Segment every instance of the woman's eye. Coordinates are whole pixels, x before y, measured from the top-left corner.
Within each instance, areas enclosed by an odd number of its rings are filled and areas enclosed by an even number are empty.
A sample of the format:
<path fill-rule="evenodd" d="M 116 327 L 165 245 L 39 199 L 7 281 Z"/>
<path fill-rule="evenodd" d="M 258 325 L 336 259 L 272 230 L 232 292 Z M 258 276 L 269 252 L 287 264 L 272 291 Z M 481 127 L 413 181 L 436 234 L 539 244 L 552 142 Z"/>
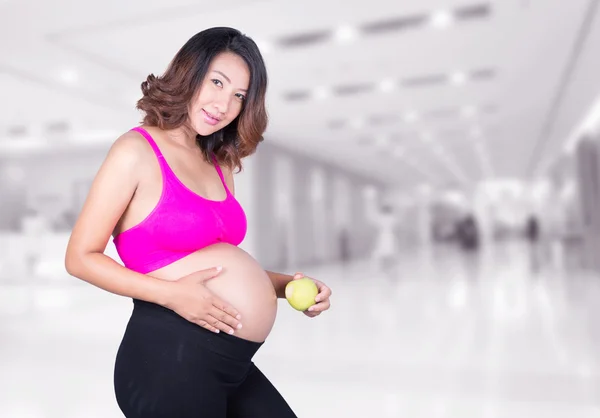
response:
<path fill-rule="evenodd" d="M 214 83 L 213 84 L 220 86 L 222 86 L 222 82 L 221 81 L 217 79 L 212 79 L 214 80 L 210 80 Z"/>
<path fill-rule="evenodd" d="M 242 94 L 239 94 L 239 92 L 236 96 L 241 100 L 243 101 L 247 98 Z"/>

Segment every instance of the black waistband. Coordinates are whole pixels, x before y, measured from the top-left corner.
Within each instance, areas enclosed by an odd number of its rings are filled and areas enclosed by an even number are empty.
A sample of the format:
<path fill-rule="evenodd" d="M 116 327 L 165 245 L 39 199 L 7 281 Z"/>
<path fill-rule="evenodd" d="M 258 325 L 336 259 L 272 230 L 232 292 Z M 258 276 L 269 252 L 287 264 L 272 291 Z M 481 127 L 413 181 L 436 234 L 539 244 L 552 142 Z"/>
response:
<path fill-rule="evenodd" d="M 156 304 L 136 299 L 133 299 L 134 307 L 132 318 L 141 316 L 152 320 L 164 325 L 168 325 L 169 329 L 189 333 L 199 340 L 205 348 L 231 358 L 238 360 L 249 361 L 264 343 L 242 339 L 234 335 L 230 335 L 224 332 L 216 333 L 208 330 L 183 318 L 172 310 Z"/>

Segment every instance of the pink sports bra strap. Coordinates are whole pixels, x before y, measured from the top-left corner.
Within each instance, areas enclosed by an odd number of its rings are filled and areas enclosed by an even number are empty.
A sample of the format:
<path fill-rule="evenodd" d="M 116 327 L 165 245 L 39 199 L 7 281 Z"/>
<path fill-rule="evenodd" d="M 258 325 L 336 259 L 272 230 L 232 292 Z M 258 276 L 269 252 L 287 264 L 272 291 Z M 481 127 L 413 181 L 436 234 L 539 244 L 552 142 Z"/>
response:
<path fill-rule="evenodd" d="M 225 181 L 224 176 L 222 172 L 221 168 L 217 161 L 216 157 L 213 153 L 213 162 L 217 171 L 219 175 L 223 185 L 227 193 L 229 193 L 230 192 Z"/>
<path fill-rule="evenodd" d="M 163 156 L 161 152 L 153 138 L 151 136 L 144 128 L 140 127 L 136 127 L 131 130 L 133 130 L 138 132 L 144 136 L 151 146 L 157 157 L 159 157 L 159 160 L 163 159 Z"/>

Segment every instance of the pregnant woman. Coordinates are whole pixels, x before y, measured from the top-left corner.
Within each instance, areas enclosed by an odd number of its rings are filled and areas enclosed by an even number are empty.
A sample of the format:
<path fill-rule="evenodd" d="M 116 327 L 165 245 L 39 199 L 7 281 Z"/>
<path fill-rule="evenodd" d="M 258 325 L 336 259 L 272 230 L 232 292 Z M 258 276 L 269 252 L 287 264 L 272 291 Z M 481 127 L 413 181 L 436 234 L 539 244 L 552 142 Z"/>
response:
<path fill-rule="evenodd" d="M 286 283 L 303 275 L 290 276 L 266 271 L 248 254 L 238 247 L 245 237 L 247 226 L 244 212 L 234 195 L 233 170 L 241 167 L 241 160 L 255 151 L 267 126 L 265 103 L 267 76 L 262 57 L 255 43 L 237 30 L 229 28 L 212 28 L 196 34 L 179 50 L 162 77 L 151 75 L 142 84 L 143 96 L 136 107 L 145 113 L 143 124 L 125 133 L 114 142 L 96 176 L 70 238 L 65 259 L 66 269 L 70 274 L 109 292 L 133 299 L 133 309 L 117 354 L 114 373 L 114 388 L 119 407 L 127 418 L 204 418 L 296 417 L 287 403 L 251 360 L 268 336 L 277 314 L 277 298 L 283 298 Z M 315 304 L 303 314 L 313 317 L 330 308 L 331 289 L 315 279 L 319 291 Z M 123 266 L 103 253 L 111 234 Z"/>

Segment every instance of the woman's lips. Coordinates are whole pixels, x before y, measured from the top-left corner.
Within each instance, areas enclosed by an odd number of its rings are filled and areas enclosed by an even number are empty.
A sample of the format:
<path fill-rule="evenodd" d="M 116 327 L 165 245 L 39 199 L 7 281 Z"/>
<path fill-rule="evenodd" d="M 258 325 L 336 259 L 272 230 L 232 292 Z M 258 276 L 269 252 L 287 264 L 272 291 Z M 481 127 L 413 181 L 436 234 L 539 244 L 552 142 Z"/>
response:
<path fill-rule="evenodd" d="M 217 124 L 220 120 L 214 116 L 207 112 L 203 109 L 203 114 L 205 122 L 213 126 Z"/>

